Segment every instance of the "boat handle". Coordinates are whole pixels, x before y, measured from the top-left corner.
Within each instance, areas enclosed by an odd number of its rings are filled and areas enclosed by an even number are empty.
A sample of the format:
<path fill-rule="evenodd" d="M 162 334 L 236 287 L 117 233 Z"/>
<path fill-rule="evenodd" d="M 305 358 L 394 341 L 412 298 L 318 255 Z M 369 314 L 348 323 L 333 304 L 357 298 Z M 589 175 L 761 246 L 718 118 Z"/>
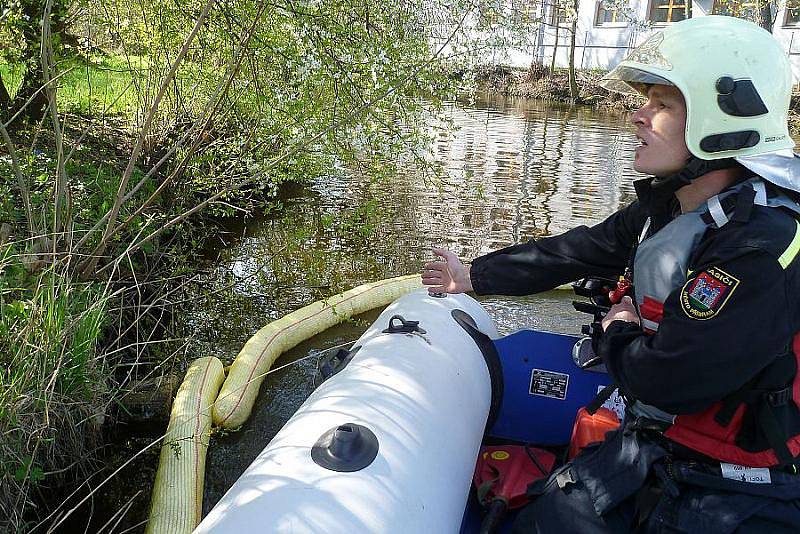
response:
<path fill-rule="evenodd" d="M 395 315 L 390 318 L 388 328 L 382 331 L 382 333 L 415 333 L 426 334 L 425 330 L 419 327 L 419 321 L 414 321 L 406 320 L 400 315 Z"/>

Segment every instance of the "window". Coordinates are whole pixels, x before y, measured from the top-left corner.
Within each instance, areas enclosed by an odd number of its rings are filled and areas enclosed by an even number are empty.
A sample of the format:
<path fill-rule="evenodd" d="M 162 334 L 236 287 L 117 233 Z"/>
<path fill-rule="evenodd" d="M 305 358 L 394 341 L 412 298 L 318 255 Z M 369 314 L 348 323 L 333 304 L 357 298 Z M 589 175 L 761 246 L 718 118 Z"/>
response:
<path fill-rule="evenodd" d="M 691 17 L 691 0 L 652 0 L 649 16 L 649 21 L 660 24 L 675 22 L 683 20 Z"/>
<path fill-rule="evenodd" d="M 622 25 L 627 23 L 619 9 L 612 7 L 606 7 L 605 2 L 601 1 L 597 3 L 597 9 L 595 19 L 595 26 L 614 25 Z"/>
<path fill-rule="evenodd" d="M 553 26 L 557 25 L 562 26 L 569 22 L 568 11 L 566 6 L 566 2 L 562 3 L 554 2 L 550 4 L 550 11 L 549 24 Z"/>
<path fill-rule="evenodd" d="M 800 26 L 800 0 L 788 0 L 786 4 L 786 9 L 784 22 L 784 26 Z"/>
<path fill-rule="evenodd" d="M 537 19 L 539 3 L 532 0 L 512 0 L 512 7 L 514 22 L 525 24 L 533 23 L 538 21 Z"/>
<path fill-rule="evenodd" d="M 722 15 L 735 17 L 757 22 L 760 20 L 758 0 L 714 0 L 711 13 L 715 15 Z"/>

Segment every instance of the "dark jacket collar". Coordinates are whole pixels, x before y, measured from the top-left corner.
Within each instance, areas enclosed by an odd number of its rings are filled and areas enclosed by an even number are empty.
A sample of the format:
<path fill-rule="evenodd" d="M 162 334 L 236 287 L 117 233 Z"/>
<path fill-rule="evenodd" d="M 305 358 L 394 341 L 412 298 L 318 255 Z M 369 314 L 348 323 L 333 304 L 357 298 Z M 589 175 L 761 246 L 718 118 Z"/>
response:
<path fill-rule="evenodd" d="M 652 187 L 653 177 L 633 181 L 633 184 L 637 197 L 645 212 L 651 219 L 652 228 L 655 230 L 666 224 L 676 216 L 679 211 L 679 203 L 673 192 L 666 190 Z"/>

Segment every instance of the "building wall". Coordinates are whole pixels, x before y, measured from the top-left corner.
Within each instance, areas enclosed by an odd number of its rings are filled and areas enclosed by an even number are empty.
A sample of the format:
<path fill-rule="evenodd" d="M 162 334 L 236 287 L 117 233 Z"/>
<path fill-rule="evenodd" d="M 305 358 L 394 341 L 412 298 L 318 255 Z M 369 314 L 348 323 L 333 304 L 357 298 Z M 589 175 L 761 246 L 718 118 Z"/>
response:
<path fill-rule="evenodd" d="M 786 17 L 786 11 L 785 6 L 778 11 L 775 23 L 773 29 L 773 35 L 783 44 L 784 48 L 788 52 L 795 83 L 800 83 L 800 26 L 789 26 L 785 25 Z"/>
<path fill-rule="evenodd" d="M 578 68 L 590 69 L 597 68 L 606 70 L 622 60 L 630 50 L 647 38 L 653 31 L 623 23 L 610 24 L 598 27 L 594 23 L 597 12 L 598 0 L 581 0 L 579 6 L 576 39 L 575 61 Z M 554 52 L 554 46 L 557 41 L 556 66 L 566 67 L 568 63 L 570 36 L 569 26 L 560 28 L 556 42 L 556 30 L 552 25 L 542 23 L 541 37 L 538 60 L 549 66 Z M 647 2 L 640 2 L 636 7 L 635 18 L 640 19 L 646 17 Z M 545 20 L 550 22 L 553 13 L 545 13 Z"/>
<path fill-rule="evenodd" d="M 653 25 L 649 28 L 643 25 L 620 23 L 595 26 L 599 0 L 580 0 L 576 39 L 575 62 L 577 67 L 583 69 L 609 69 L 621 61 L 631 50 L 664 25 Z M 556 67 L 568 67 L 570 33 L 568 22 L 559 29 L 556 46 L 556 31 L 553 26 L 542 23 L 531 24 L 531 37 L 526 45 L 502 49 L 495 49 L 487 53 L 487 61 L 521 67 L 527 67 L 535 60 L 549 66 L 556 47 Z M 800 82 L 800 26 L 785 26 L 786 12 L 785 5 L 776 13 L 773 34 L 783 45 L 789 56 L 795 83 Z M 692 17 L 703 16 L 711 12 L 713 0 L 694 0 L 692 4 Z M 651 0 L 634 1 L 634 19 L 642 21 L 647 20 Z M 545 21 L 551 21 L 551 6 L 546 6 L 538 11 Z"/>

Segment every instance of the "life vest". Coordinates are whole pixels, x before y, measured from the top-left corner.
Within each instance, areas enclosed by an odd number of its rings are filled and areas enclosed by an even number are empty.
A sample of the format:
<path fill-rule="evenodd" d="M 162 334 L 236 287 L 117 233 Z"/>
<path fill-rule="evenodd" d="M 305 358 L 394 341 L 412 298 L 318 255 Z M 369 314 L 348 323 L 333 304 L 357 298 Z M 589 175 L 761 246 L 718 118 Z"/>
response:
<path fill-rule="evenodd" d="M 800 434 L 790 436 L 774 409 L 791 402 L 800 405 L 800 332 L 794 337 L 792 354 L 778 358 L 741 389 L 700 413 L 676 416 L 637 400 L 630 408 L 632 414 L 669 423 L 664 435 L 673 441 L 707 456 L 726 462 L 752 467 L 765 467 L 792 463 L 800 454 Z M 709 199 L 700 209 L 679 216 L 651 236 L 646 236 L 649 226 L 647 222 L 636 252 L 633 271 L 636 300 L 643 330 L 651 335 L 657 331 L 663 315 L 663 304 L 669 294 L 682 286 L 690 274 L 688 268 L 690 258 L 708 228 L 720 228 L 732 220 L 747 220 L 751 205 L 786 208 L 800 216 L 800 206 L 781 192 L 767 196 L 765 183 L 758 178 L 753 178 Z M 741 431 L 745 426 L 750 433 L 761 434 L 759 439 L 743 438 Z M 795 380 L 787 387 L 787 379 L 793 371 Z"/>

